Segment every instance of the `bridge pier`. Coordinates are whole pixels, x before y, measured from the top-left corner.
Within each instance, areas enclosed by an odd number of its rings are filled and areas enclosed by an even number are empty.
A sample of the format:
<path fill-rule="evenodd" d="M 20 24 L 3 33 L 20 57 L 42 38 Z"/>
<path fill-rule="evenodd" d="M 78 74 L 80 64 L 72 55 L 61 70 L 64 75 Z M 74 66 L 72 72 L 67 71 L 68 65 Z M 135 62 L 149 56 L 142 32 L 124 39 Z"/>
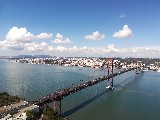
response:
<path fill-rule="evenodd" d="M 60 101 L 60 107 L 59 105 L 60 109 L 60 117 L 61 115 L 61 98 Z"/>
<path fill-rule="evenodd" d="M 59 110 L 59 114 L 61 117 L 62 111 L 62 106 L 61 99 L 58 100 L 58 101 L 54 101 L 54 110 L 57 111 L 58 111 L 57 106 L 58 104 Z M 59 102 L 59 105 L 58 103 Z"/>
<path fill-rule="evenodd" d="M 112 84 L 111 85 L 113 89 L 113 58 L 112 60 Z"/>
<path fill-rule="evenodd" d="M 54 107 L 53 107 L 56 112 L 57 108 L 56 102 L 58 101 L 54 101 Z"/>
<path fill-rule="evenodd" d="M 114 59 L 110 58 L 108 60 L 108 76 L 110 75 L 110 65 L 111 67 L 111 72 L 112 76 L 111 77 L 112 77 L 111 86 L 113 89 L 113 60 Z M 110 77 L 108 77 L 108 80 L 109 82 Z"/>
<path fill-rule="evenodd" d="M 109 60 L 108 62 L 108 75 L 109 77 L 110 72 L 109 74 L 110 69 L 109 64 Z M 108 77 L 108 82 L 110 78 Z"/>

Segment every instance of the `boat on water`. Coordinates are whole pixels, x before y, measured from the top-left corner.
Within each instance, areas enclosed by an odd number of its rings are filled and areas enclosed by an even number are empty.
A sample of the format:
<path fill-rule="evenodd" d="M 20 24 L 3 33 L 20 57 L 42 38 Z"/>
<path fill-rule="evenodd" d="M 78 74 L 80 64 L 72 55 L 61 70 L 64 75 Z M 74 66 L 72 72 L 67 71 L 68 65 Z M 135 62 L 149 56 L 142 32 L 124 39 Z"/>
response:
<path fill-rule="evenodd" d="M 143 69 L 143 71 L 150 71 L 147 69 Z"/>
<path fill-rule="evenodd" d="M 139 71 L 137 69 L 135 73 L 138 74 L 139 74 Z"/>
<path fill-rule="evenodd" d="M 109 85 L 110 86 L 105 87 L 107 88 L 105 89 L 112 90 L 115 88 L 113 87 Z"/>
<path fill-rule="evenodd" d="M 78 65 L 78 67 L 85 67 L 82 65 Z"/>
<path fill-rule="evenodd" d="M 156 71 L 159 72 L 160 72 L 160 68 Z"/>

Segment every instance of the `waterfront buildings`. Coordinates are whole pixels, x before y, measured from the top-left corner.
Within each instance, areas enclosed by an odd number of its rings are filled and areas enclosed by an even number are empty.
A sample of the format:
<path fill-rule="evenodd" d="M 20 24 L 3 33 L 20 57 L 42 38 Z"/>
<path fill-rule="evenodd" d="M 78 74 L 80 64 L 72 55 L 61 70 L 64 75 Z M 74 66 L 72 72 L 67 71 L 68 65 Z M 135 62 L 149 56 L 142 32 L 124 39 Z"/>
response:
<path fill-rule="evenodd" d="M 67 58 L 63 57 L 64 58 L 56 57 L 50 57 L 48 58 L 30 58 L 14 59 L 15 62 L 20 63 L 37 64 L 57 65 L 64 66 L 71 66 L 86 67 L 99 68 L 103 68 L 101 69 L 108 67 L 107 58 L 89 58 L 85 57 L 83 58 L 71 57 Z M 122 59 L 118 58 L 118 59 L 115 58 L 113 62 L 114 67 L 117 68 L 125 68 L 142 67 L 146 71 L 158 71 L 159 68 L 160 70 L 160 59 L 140 59 L 136 60 L 133 58 L 126 59 Z"/>

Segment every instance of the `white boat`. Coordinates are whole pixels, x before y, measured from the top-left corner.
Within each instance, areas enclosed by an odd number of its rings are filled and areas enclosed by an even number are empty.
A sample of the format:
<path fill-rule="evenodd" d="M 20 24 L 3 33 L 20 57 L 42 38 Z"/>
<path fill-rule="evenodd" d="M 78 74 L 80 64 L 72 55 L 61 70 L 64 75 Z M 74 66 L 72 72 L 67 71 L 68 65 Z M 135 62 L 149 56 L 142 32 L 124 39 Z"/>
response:
<path fill-rule="evenodd" d="M 64 66 L 70 66 L 70 64 L 64 64 Z"/>
<path fill-rule="evenodd" d="M 106 89 L 111 90 L 113 90 L 115 88 L 111 86 L 107 86 Z"/>
<path fill-rule="evenodd" d="M 156 71 L 159 72 L 160 72 L 160 68 Z"/>
<path fill-rule="evenodd" d="M 78 65 L 78 67 L 84 67 L 82 65 Z"/>
<path fill-rule="evenodd" d="M 147 69 L 143 69 L 143 71 L 150 71 Z"/>

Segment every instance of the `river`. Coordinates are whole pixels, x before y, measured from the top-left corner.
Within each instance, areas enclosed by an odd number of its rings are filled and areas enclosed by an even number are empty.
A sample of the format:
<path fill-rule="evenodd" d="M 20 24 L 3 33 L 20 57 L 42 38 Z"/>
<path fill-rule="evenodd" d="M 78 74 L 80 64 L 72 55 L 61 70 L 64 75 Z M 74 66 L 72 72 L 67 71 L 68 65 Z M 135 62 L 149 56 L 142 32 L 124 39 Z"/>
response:
<path fill-rule="evenodd" d="M 78 92 L 72 95 L 68 96 L 62 100 L 62 111 L 63 115 L 67 116 L 71 120 L 159 120 L 160 118 L 160 73 L 156 72 L 145 72 L 141 74 L 135 74 L 135 71 L 130 71 L 114 78 L 115 90 L 107 92 L 105 88 L 108 83 L 109 82 L 105 81 L 94 86 L 88 88 L 84 90 Z M 53 92 L 72 85 L 73 84 L 78 84 L 82 81 L 91 80 L 107 74 L 107 70 L 96 69 L 90 68 L 68 67 L 64 67 L 55 65 L 47 65 L 27 64 L 23 64 L 11 62 L 7 60 L 0 60 L 0 92 L 7 92 L 12 95 L 16 95 L 24 98 L 27 100 L 36 100 Z"/>

